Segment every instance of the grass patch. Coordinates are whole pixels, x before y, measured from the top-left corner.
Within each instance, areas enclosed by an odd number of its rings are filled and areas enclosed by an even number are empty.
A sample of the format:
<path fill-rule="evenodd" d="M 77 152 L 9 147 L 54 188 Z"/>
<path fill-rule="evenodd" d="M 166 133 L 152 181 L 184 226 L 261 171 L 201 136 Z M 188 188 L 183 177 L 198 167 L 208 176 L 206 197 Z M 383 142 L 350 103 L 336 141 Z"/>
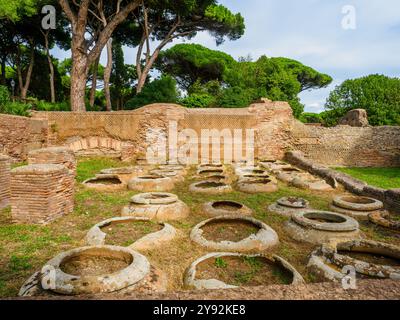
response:
<path fill-rule="evenodd" d="M 393 189 L 400 188 L 400 168 L 335 168 L 335 170 L 348 174 L 355 178 L 363 181 L 373 186 L 385 189 Z"/>
<path fill-rule="evenodd" d="M 83 246 L 86 233 L 93 225 L 109 218 L 120 216 L 121 208 L 128 204 L 131 197 L 136 193 L 131 191 L 101 192 L 85 188 L 80 183 L 98 173 L 103 169 L 133 165 L 130 163 L 124 163 L 114 159 L 81 159 L 78 164 L 78 171 L 74 212 L 46 226 L 16 225 L 11 222 L 11 212 L 9 208 L 0 211 L 0 297 L 15 297 L 24 281 L 56 255 L 64 251 Z M 186 180 L 178 184 L 173 192 L 192 209 L 190 216 L 182 221 L 170 222 L 178 231 L 177 239 L 160 248 L 142 252 L 152 264 L 166 273 L 168 280 L 168 290 L 183 290 L 182 277 L 186 268 L 195 260 L 209 251 L 190 241 L 189 236 L 191 229 L 198 223 L 208 218 L 202 211 L 203 203 L 212 201 L 229 200 L 243 203 L 254 211 L 254 217 L 271 226 L 279 234 L 280 244 L 272 253 L 279 255 L 295 266 L 308 282 L 316 281 L 306 270 L 309 255 L 316 246 L 296 242 L 285 233 L 283 226 L 287 218 L 268 211 L 268 206 L 280 198 L 286 196 L 302 197 L 308 200 L 314 209 L 328 210 L 332 197 L 344 190 L 339 190 L 332 193 L 311 192 L 290 187 L 280 182 L 278 191 L 274 193 L 249 195 L 235 191 L 225 195 L 214 195 L 194 194 L 188 191 L 190 184 L 199 180 L 195 179 L 196 168 L 192 167 L 189 171 Z M 367 238 L 400 245 L 400 237 L 381 228 L 362 224 L 362 230 Z M 261 274 L 260 265 L 253 258 L 243 264 L 249 269 L 237 274 L 237 284 L 245 284 Z M 229 268 L 230 259 L 211 260 L 212 266 L 223 272 Z M 400 174 L 399 169 L 389 169 L 388 179 L 393 176 L 399 178 Z M 276 277 L 282 279 L 278 282 L 284 282 L 285 276 L 279 269 L 273 271 Z M 233 171 L 231 167 L 228 174 L 232 177 Z M 400 181 L 394 187 L 400 187 Z"/>

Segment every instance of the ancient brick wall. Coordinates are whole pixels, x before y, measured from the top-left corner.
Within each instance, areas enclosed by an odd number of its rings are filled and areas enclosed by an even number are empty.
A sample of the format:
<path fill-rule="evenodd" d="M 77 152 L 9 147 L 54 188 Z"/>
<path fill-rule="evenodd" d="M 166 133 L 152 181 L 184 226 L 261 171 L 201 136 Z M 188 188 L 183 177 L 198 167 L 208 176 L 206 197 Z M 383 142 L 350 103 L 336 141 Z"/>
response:
<path fill-rule="evenodd" d="M 295 121 L 292 128 L 292 149 L 304 152 L 307 157 L 319 163 L 326 165 L 351 166 L 361 167 L 365 166 L 388 167 L 400 166 L 400 127 L 391 127 L 387 126 L 379 127 L 361 127 L 339 126 L 331 128 L 306 126 L 296 121 Z"/>
<path fill-rule="evenodd" d="M 16 160 L 26 160 L 27 153 L 32 150 L 47 146 L 50 128 L 49 130 L 48 122 L 44 120 L 1 114 L 0 115 L 0 152 L 1 152 L 10 156 Z"/>
<path fill-rule="evenodd" d="M 10 183 L 11 177 L 10 158 L 4 155 L 0 154 L 0 209 L 4 208 L 4 207 L 8 206 L 10 198 Z"/>
<path fill-rule="evenodd" d="M 148 148 L 157 145 L 157 135 L 161 134 L 168 139 L 170 121 L 176 122 L 178 133 L 190 128 L 199 135 L 203 129 L 218 130 L 228 129 L 232 134 L 235 129 L 243 129 L 243 141 L 246 129 L 255 129 L 255 156 L 259 159 L 282 159 L 287 150 L 300 150 L 313 160 L 325 165 L 352 166 L 400 166 L 400 127 L 367 127 L 359 128 L 347 126 L 340 126 L 332 128 L 305 125 L 294 119 L 290 106 L 284 102 L 273 102 L 266 99 L 242 109 L 189 109 L 173 104 L 154 104 L 133 111 L 115 112 L 92 112 L 82 113 L 60 112 L 35 112 L 32 119 L 26 118 L 0 115 L 0 151 L 20 159 L 26 159 L 26 154 L 31 150 L 47 146 L 67 146 L 79 155 L 102 155 L 119 157 L 125 160 L 145 158 Z M 243 150 L 248 147 L 243 142 Z M 168 155 L 168 150 L 163 151 Z"/>

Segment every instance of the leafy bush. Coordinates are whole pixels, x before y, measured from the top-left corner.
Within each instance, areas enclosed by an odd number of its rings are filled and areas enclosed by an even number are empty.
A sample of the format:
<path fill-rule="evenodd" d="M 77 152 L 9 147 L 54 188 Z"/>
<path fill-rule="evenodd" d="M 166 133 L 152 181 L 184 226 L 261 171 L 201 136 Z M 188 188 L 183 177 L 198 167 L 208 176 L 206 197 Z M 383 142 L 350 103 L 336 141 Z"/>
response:
<path fill-rule="evenodd" d="M 29 110 L 31 110 L 33 105 L 19 102 L 9 102 L 2 107 L 1 112 L 3 113 L 21 116 L 29 116 Z"/>
<path fill-rule="evenodd" d="M 142 92 L 138 94 L 133 98 L 127 102 L 125 108 L 128 109 L 136 109 L 149 104 L 156 103 L 175 103 L 179 100 L 179 96 L 176 85 L 176 81 L 170 76 L 164 76 L 159 79 L 153 81 L 148 84 L 143 88 Z"/>
<path fill-rule="evenodd" d="M 41 111 L 70 111 L 70 107 L 68 103 L 67 102 L 53 103 L 48 102 L 44 101 L 40 101 L 36 103 L 36 110 Z"/>
<path fill-rule="evenodd" d="M 314 113 L 310 113 L 304 112 L 306 113 L 302 113 L 299 119 L 301 122 L 306 123 L 323 123 L 323 120 L 320 114 Z"/>
<path fill-rule="evenodd" d="M 5 86 L 0 86 L 0 109 L 10 101 L 10 95 L 7 87 Z"/>
<path fill-rule="evenodd" d="M 259 91 L 255 89 L 246 89 L 239 87 L 228 88 L 223 90 L 223 91 L 219 97 L 217 103 L 219 107 L 228 108 L 241 108 L 248 107 L 252 102 L 260 97 L 260 95 L 256 93 Z"/>
<path fill-rule="evenodd" d="M 375 126 L 384 125 L 400 125 L 400 79 L 376 74 L 356 79 L 346 81 L 332 91 L 325 106 L 327 110 L 323 115 L 326 120 L 328 125 L 336 125 L 339 119 L 351 110 L 361 108 L 367 111 L 370 124 Z"/>
<path fill-rule="evenodd" d="M 195 93 L 179 101 L 184 106 L 188 108 L 209 108 L 214 106 L 216 99 L 212 96 L 208 94 L 201 94 Z"/>

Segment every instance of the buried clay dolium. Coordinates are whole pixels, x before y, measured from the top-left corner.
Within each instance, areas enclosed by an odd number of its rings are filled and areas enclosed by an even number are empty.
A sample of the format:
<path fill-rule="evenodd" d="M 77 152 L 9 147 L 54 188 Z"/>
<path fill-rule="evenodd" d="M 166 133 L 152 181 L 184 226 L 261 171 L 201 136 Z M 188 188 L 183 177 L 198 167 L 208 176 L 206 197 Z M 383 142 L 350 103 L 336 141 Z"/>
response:
<path fill-rule="evenodd" d="M 141 282 L 150 272 L 150 265 L 147 259 L 142 255 L 130 249 L 121 247 L 111 246 L 93 246 L 74 249 L 60 254 L 48 262 L 43 270 L 48 270 L 50 274 L 39 274 L 38 278 L 42 280 L 48 278 L 48 282 L 49 290 L 59 294 L 70 295 L 89 294 L 108 293 L 120 291 L 129 287 L 133 288 Z M 29 288 L 25 285 L 21 288 L 20 295 L 27 295 Z M 33 282 L 30 278 L 27 283 Z"/>
<path fill-rule="evenodd" d="M 189 287 L 193 287 L 198 290 L 207 290 L 235 288 L 241 286 L 255 286 L 277 284 L 291 284 L 295 285 L 305 283 L 300 274 L 285 260 L 277 256 L 268 257 L 263 255 L 248 255 L 236 253 L 210 253 L 198 259 L 191 264 L 185 272 L 184 281 L 185 286 Z"/>
<path fill-rule="evenodd" d="M 309 202 L 306 200 L 302 198 L 294 197 L 286 197 L 279 199 L 274 203 L 268 207 L 268 210 L 277 214 L 279 214 L 287 217 L 291 217 L 292 214 L 303 211 L 309 209 Z"/>
<path fill-rule="evenodd" d="M 174 187 L 174 180 L 168 177 L 161 176 L 157 175 L 150 175 L 146 176 L 143 176 L 131 179 L 128 184 L 128 188 L 133 191 L 144 192 L 166 192 L 171 191 Z"/>
<path fill-rule="evenodd" d="M 179 200 L 177 196 L 169 193 L 152 192 L 150 193 L 143 193 L 133 196 L 130 204 L 122 209 L 121 216 L 146 217 L 158 221 L 180 220 L 189 216 L 190 210 L 186 204 Z"/>
<path fill-rule="evenodd" d="M 277 233 L 270 227 L 264 223 L 251 217 L 235 216 L 220 216 L 202 222 L 193 228 L 190 235 L 191 240 L 204 247 L 211 250 L 223 251 L 244 252 L 261 251 L 270 249 L 278 244 L 279 241 Z M 211 231 L 207 233 L 207 228 L 218 226 L 219 223 L 221 228 L 218 235 Z M 229 223 L 229 228 L 226 227 L 227 234 L 224 238 L 224 223 Z M 206 238 L 207 235 L 211 235 L 215 240 Z M 230 237 L 234 241 L 229 241 L 226 237 Z M 237 222 L 236 233 L 234 223 L 235 225 Z"/>
<path fill-rule="evenodd" d="M 213 181 L 202 181 L 200 182 L 194 183 L 189 187 L 189 191 L 195 193 L 215 194 L 219 194 L 228 193 L 232 191 L 232 188 L 228 185 L 223 182 Z"/>
<path fill-rule="evenodd" d="M 324 244 L 314 252 L 312 254 L 308 264 L 308 268 L 319 280 L 323 281 L 327 280 L 336 281 L 340 280 L 348 274 L 342 272 L 343 267 L 353 267 L 358 277 L 363 278 L 389 278 L 395 280 L 400 280 L 400 247 L 384 243 L 367 240 L 344 240 L 342 241 L 334 241 Z"/>
<path fill-rule="evenodd" d="M 273 178 L 251 178 L 247 179 L 240 179 L 237 184 L 237 189 L 242 192 L 249 193 L 270 193 L 275 192 L 278 190 L 278 186 L 276 182 Z"/>
<path fill-rule="evenodd" d="M 235 215 L 252 216 L 252 210 L 246 206 L 240 203 L 232 201 L 226 200 L 222 200 L 220 201 L 216 201 L 205 203 L 203 206 L 203 211 L 208 215 L 213 217 L 227 215 Z"/>
<path fill-rule="evenodd" d="M 94 189 L 102 191 L 115 191 L 125 189 L 127 186 L 119 177 L 118 175 L 110 174 L 99 174 L 92 178 L 87 180 L 83 182 L 83 185 L 88 188 Z"/>
<path fill-rule="evenodd" d="M 339 196 L 334 198 L 332 203 L 330 207 L 333 211 L 348 215 L 354 218 L 367 221 L 370 214 L 377 211 L 382 210 L 384 206 L 382 202 L 378 200 L 372 198 L 356 196 L 349 196 Z"/>
<path fill-rule="evenodd" d="M 361 237 L 358 222 L 352 218 L 344 215 L 332 212 L 306 210 L 302 212 L 293 213 L 290 220 L 285 223 L 284 228 L 293 239 L 299 241 L 314 244 L 321 244 L 334 239 L 358 239 Z"/>
<path fill-rule="evenodd" d="M 174 239 L 176 235 L 176 230 L 171 225 L 164 223 L 156 223 L 147 218 L 123 217 L 119 217 L 106 220 L 97 224 L 90 229 L 85 238 L 87 245 L 103 245 L 105 244 L 127 246 L 134 250 L 142 250 L 153 249 L 162 246 L 166 243 Z"/>

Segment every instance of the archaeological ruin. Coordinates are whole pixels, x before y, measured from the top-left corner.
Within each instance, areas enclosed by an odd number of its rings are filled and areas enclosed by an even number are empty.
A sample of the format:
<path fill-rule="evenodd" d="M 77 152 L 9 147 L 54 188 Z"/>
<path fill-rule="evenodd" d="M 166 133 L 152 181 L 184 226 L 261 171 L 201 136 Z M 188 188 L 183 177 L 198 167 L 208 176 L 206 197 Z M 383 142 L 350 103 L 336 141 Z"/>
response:
<path fill-rule="evenodd" d="M 243 109 L 188 109 L 174 104 L 154 104 L 133 111 L 76 113 L 72 112 L 33 112 L 31 117 L 0 115 L 0 213 L 7 226 L 35 226 L 38 241 L 49 238 L 49 251 L 38 257 L 33 266 L 23 270 L 24 281 L 15 281 L 21 297 L 57 299 L 62 296 L 100 295 L 106 298 L 117 298 L 164 294 L 198 294 L 208 289 L 222 296 L 240 290 L 278 286 L 278 292 L 301 285 L 307 288 L 319 282 L 341 283 L 349 266 L 354 268 L 358 280 L 399 280 L 400 244 L 399 240 L 400 189 L 377 188 L 336 169 L 340 167 L 400 167 L 400 127 L 370 127 L 365 120 L 357 122 L 350 115 L 344 118 L 341 125 L 331 128 L 304 124 L 295 119 L 288 103 L 263 99 Z M 376 242 L 377 238 L 389 241 Z"/>

